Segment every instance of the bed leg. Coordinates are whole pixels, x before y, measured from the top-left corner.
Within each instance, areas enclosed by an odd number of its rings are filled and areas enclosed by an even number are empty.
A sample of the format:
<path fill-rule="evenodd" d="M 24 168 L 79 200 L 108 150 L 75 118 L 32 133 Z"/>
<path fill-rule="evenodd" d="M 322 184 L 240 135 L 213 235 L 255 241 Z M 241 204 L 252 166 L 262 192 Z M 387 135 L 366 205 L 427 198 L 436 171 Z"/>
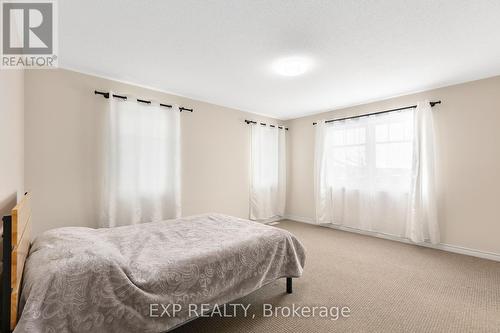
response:
<path fill-rule="evenodd" d="M 292 294 L 293 290 L 292 289 L 292 279 L 291 277 L 287 277 L 286 280 L 286 291 L 288 294 Z"/>

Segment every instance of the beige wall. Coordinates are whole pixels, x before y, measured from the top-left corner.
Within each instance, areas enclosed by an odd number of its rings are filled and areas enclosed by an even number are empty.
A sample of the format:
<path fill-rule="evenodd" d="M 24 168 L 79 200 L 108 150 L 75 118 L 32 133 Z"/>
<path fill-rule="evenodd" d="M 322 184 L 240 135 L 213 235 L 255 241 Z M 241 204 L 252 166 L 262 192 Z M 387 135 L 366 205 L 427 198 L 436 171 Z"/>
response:
<path fill-rule="evenodd" d="M 243 119 L 270 120 L 255 115 L 96 77 L 66 70 L 38 70 L 26 72 L 26 187 L 33 192 L 33 224 L 36 233 L 55 227 L 70 226 L 97 226 L 97 202 L 99 186 L 96 178 L 99 166 L 98 146 L 102 142 L 97 138 L 107 102 L 102 96 L 94 95 L 94 90 L 113 91 L 168 103 L 174 103 L 195 109 L 194 113 L 185 112 L 181 113 L 182 148 L 182 212 L 184 216 L 209 212 L 218 212 L 248 218 L 249 156 L 250 131 Z"/>
<path fill-rule="evenodd" d="M 26 189 L 34 192 L 34 224 L 36 233 L 53 227 L 70 226 L 96 226 L 98 183 L 96 179 L 99 163 L 97 150 L 100 140 L 96 138 L 105 108 L 105 99 L 92 93 L 94 89 L 110 90 L 195 108 L 195 113 L 182 113 L 182 203 L 183 215 L 211 212 L 220 212 L 242 217 L 248 217 L 249 131 L 243 119 L 270 120 L 247 113 L 66 70 L 38 70 L 25 73 L 25 133 L 26 158 L 25 173 Z M 500 77 L 482 80 L 288 121 L 288 177 L 287 216 L 310 221 L 314 218 L 313 180 L 314 129 L 312 122 L 319 119 L 366 113 L 415 103 L 421 99 L 442 100 L 443 104 L 434 109 L 438 133 L 439 173 L 439 215 L 443 243 L 489 252 L 500 253 L 500 218 L 497 208 L 500 200 Z"/>
<path fill-rule="evenodd" d="M 10 214 L 10 211 L 15 205 L 17 198 L 22 196 L 24 188 L 24 172 L 23 168 L 24 162 L 23 124 L 24 110 L 24 72 L 21 70 L 0 70 L 0 216 Z"/>
<path fill-rule="evenodd" d="M 287 205 L 287 215 L 292 218 L 312 221 L 314 216 L 313 169 L 314 147 L 314 129 L 312 122 L 318 120 L 367 113 L 414 104 L 423 99 L 442 100 L 442 104 L 434 108 L 437 131 L 439 187 L 439 217 L 442 243 L 488 252 L 500 253 L 500 76 L 492 78 L 448 87 L 430 91 L 301 118 L 288 121 L 287 124 L 290 128 L 289 137 L 289 175 Z"/>

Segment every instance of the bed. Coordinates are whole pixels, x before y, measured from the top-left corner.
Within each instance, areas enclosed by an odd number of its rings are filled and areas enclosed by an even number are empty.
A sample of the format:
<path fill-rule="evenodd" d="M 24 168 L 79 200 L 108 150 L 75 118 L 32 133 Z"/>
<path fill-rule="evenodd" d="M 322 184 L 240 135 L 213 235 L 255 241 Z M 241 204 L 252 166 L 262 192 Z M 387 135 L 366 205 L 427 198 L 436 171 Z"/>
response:
<path fill-rule="evenodd" d="M 45 232 L 34 240 L 25 265 L 22 294 L 19 302 L 21 315 L 13 332 L 163 332 L 171 330 L 195 318 L 189 311 L 189 304 L 225 304 L 244 296 L 279 278 L 287 278 L 287 293 L 292 291 L 292 278 L 301 277 L 304 265 L 305 253 L 303 246 L 291 233 L 281 229 L 246 220 L 219 214 L 206 214 L 179 219 L 106 229 L 96 229 L 76 227 L 59 228 Z M 152 306 L 160 308 L 169 304 L 177 304 L 179 311 L 173 316 L 152 317 Z"/>

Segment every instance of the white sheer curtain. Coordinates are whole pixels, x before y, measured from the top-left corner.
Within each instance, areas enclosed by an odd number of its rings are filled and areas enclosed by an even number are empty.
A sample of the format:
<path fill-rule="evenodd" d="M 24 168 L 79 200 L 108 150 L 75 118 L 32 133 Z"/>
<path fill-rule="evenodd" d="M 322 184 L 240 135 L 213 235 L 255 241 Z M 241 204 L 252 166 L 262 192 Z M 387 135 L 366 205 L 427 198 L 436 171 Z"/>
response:
<path fill-rule="evenodd" d="M 316 216 L 316 223 L 320 224 L 323 223 L 333 223 L 333 203 L 331 193 L 331 187 L 329 183 L 330 177 L 328 175 L 329 169 L 327 163 L 329 152 L 330 154 L 327 132 L 331 131 L 330 126 L 325 123 L 325 120 L 322 120 L 317 123 L 315 130 L 315 145 L 314 168 L 314 193 Z"/>
<path fill-rule="evenodd" d="M 166 108 L 155 103 L 149 104 L 140 103 L 135 101 L 110 98 L 105 131 L 104 167 L 103 204 L 101 226 L 110 227 L 162 220 L 180 216 L 180 119 L 178 107 Z"/>
<path fill-rule="evenodd" d="M 251 174 L 250 197 L 250 219 L 264 222 L 274 220 L 284 216 L 286 196 L 286 131 L 277 127 L 270 127 L 257 124 L 251 124 Z"/>
<path fill-rule="evenodd" d="M 421 242 L 427 240 L 439 242 L 439 234 L 437 225 L 435 196 L 432 112 L 428 102 L 423 102 L 415 109 L 370 116 L 349 120 L 327 123 L 320 121 L 316 126 L 315 185 L 316 223 L 331 223 L 357 229 L 382 233 Z"/>
<path fill-rule="evenodd" d="M 440 235 L 438 223 L 436 201 L 437 203 L 435 164 L 435 130 L 432 111 L 428 100 L 418 104 L 414 114 L 414 132 L 412 173 L 410 191 L 410 199 L 406 230 L 406 237 L 415 242 L 422 242 L 427 240 L 435 244 L 439 243 Z"/>

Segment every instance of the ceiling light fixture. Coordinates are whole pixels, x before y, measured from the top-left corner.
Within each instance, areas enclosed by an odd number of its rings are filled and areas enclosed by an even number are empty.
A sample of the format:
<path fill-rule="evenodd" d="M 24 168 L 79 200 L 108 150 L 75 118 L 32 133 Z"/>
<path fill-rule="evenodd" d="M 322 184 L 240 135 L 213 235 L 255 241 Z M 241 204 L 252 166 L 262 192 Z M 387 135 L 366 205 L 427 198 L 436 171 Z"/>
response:
<path fill-rule="evenodd" d="M 288 57 L 277 59 L 272 65 L 273 70 L 277 73 L 284 76 L 297 76 L 303 74 L 307 71 L 312 68 L 312 61 L 308 58 L 296 56 Z"/>

